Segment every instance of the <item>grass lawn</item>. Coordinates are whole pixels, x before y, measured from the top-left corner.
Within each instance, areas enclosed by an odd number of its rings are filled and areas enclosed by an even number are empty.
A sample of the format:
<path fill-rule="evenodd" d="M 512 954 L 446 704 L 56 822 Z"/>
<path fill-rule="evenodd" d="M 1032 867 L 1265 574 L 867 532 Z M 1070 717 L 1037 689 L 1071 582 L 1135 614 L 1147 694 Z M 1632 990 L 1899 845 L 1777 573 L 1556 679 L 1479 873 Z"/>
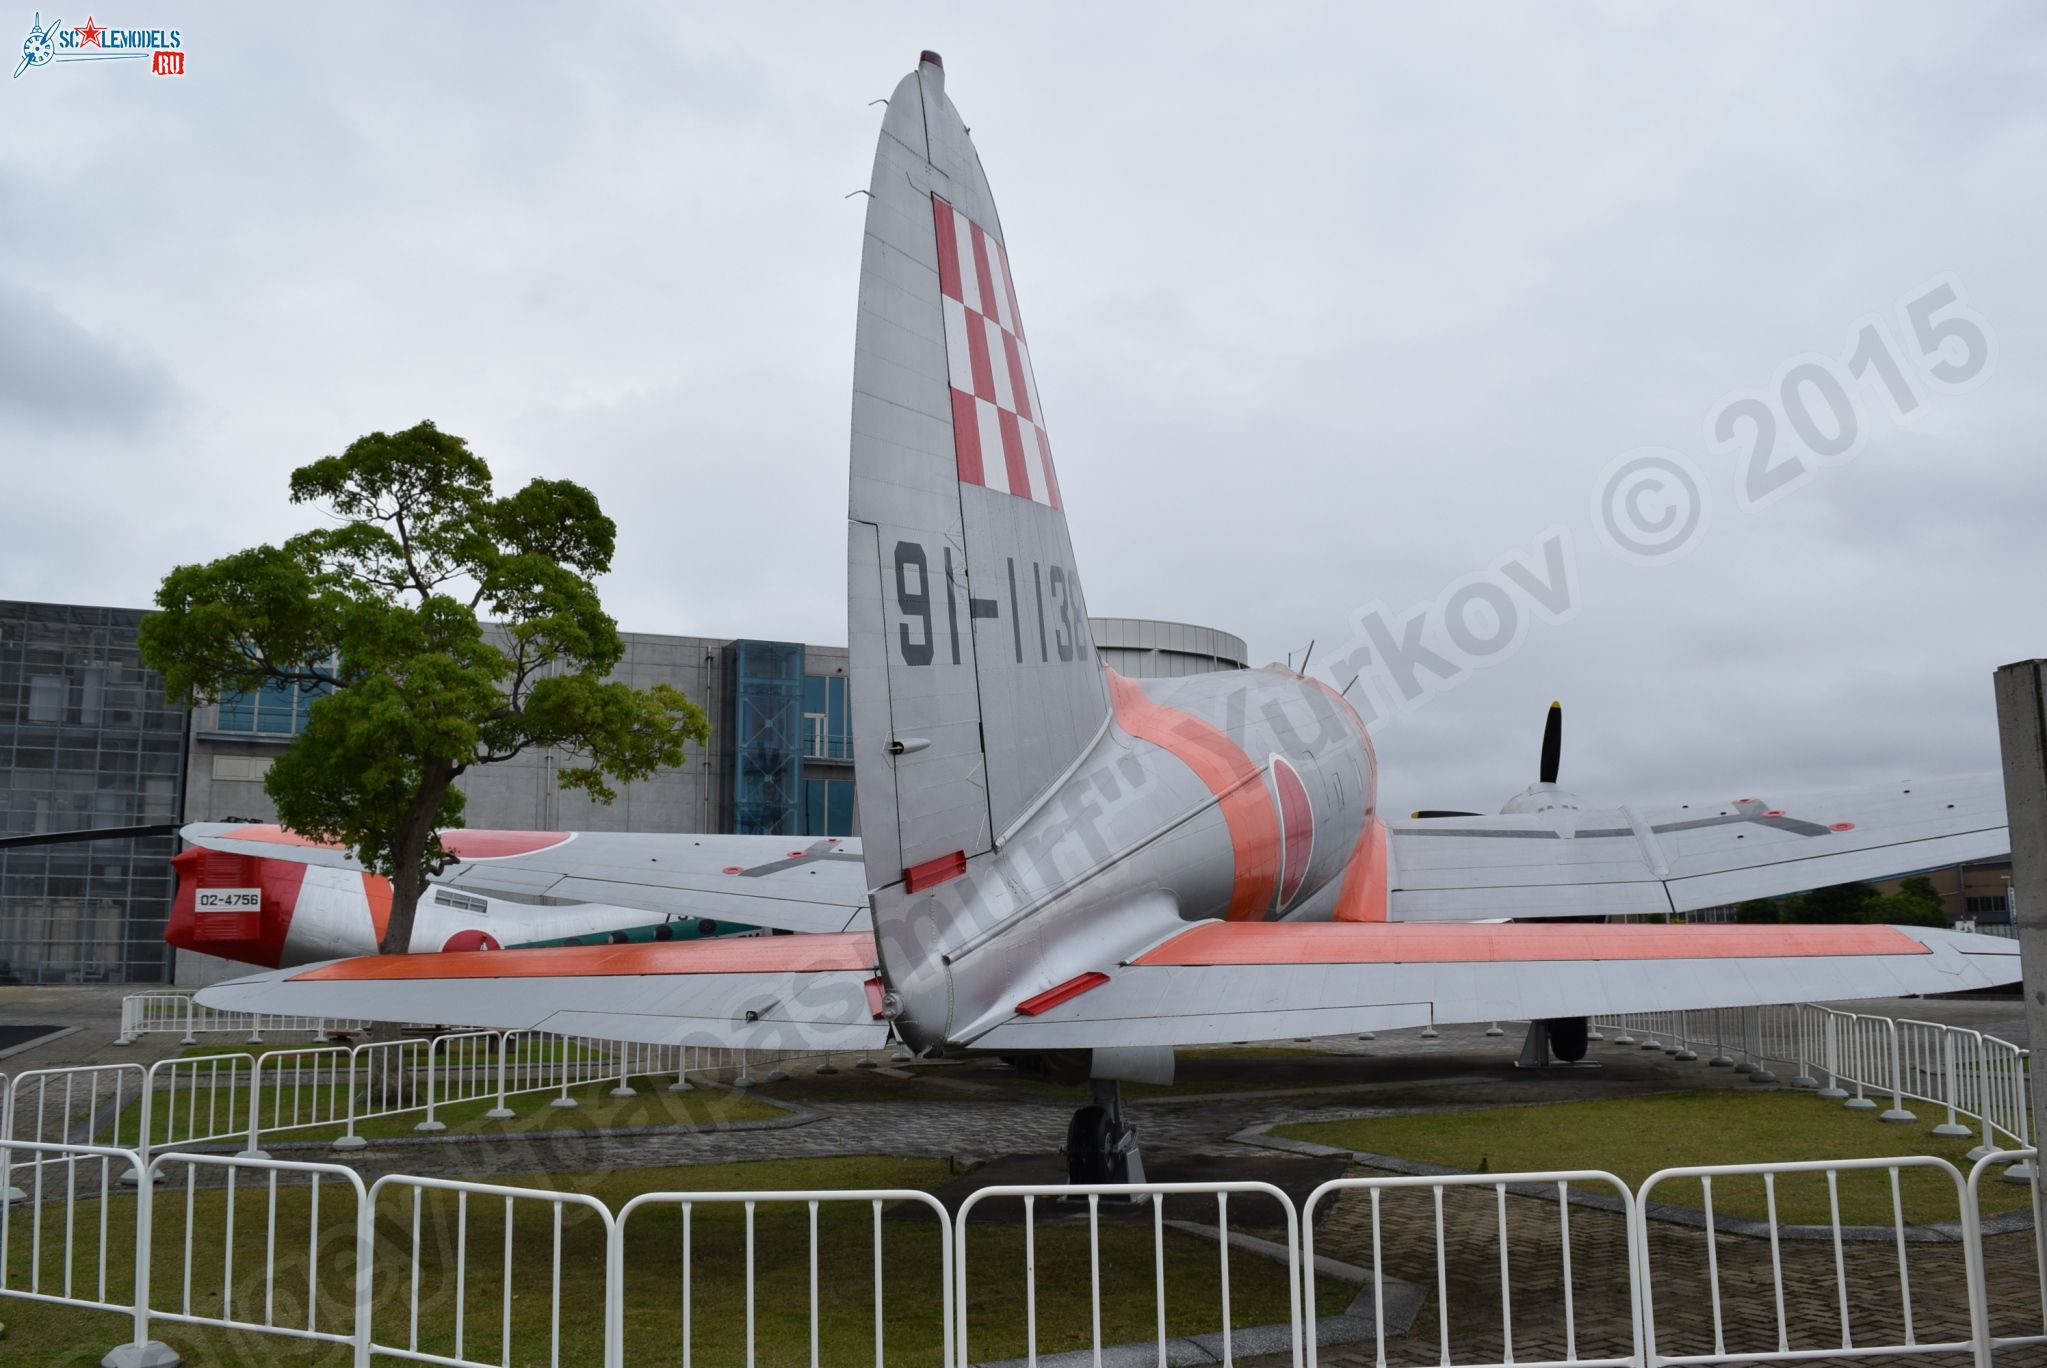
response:
<path fill-rule="evenodd" d="M 1919 1125 L 1888 1124 L 1804 1093 L 1717 1091 L 1288 1125 L 1276 1134 L 1358 1151 L 1492 1172 L 1588 1169 L 1610 1171 L 1634 1188 L 1659 1169 L 1696 1165 L 1922 1155 L 1945 1157 L 1967 1176 L 1972 1139 L 1937 1138 L 1928 1132 L 1944 1115 L 1922 1107 Z M 1846 1224 L 1889 1225 L 1894 1218 L 1888 1173 L 1880 1170 L 1839 1175 L 1840 1214 Z M 1905 1217 L 1912 1224 L 1955 1220 L 1958 1213 L 1952 1182 L 1939 1172 L 1900 1172 Z M 1777 1218 L 1788 1224 L 1827 1224 L 1831 1219 L 1825 1175 L 1787 1175 L 1776 1179 Z M 1764 1219 L 1768 1211 L 1761 1177 L 1727 1177 L 1713 1181 L 1715 1212 Z M 2026 1186 L 1985 1178 L 1982 1208 L 1990 1214 L 2015 1209 L 2030 1201 Z M 1692 1180 L 1659 1183 L 1650 1198 L 1674 1205 L 1702 1206 L 1701 1184 Z"/>
<path fill-rule="evenodd" d="M 268 1295 L 279 1323 L 305 1325 L 309 1302 L 321 1329 L 343 1327 L 354 1270 L 352 1194 L 323 1183 L 316 1242 L 305 1188 L 280 1187 L 274 1199 L 280 1253 L 266 1287 L 263 1243 L 273 1201 L 265 1185 L 244 1183 L 238 1191 L 234 1270 L 226 1285 L 234 1316 L 261 1318 Z M 552 1206 L 518 1202 L 512 1222 L 510 1354 L 502 1341 L 506 1203 L 501 1198 L 472 1197 L 463 1262 L 464 1355 L 487 1362 L 546 1363 L 556 1264 Z M 616 1210 L 644 1191 L 937 1186 L 952 1176 L 944 1161 L 876 1158 L 782 1161 L 509 1180 L 585 1192 Z M 807 1360 L 811 1268 L 807 1210 L 798 1203 L 758 1207 L 754 1219 L 755 1349 L 763 1364 Z M 697 1363 L 734 1363 L 745 1359 L 746 1215 L 741 1206 L 699 1204 L 692 1211 L 691 1343 Z M 639 1211 L 626 1223 L 626 1362 L 679 1361 L 682 1329 L 681 1212 L 665 1205 Z M 818 1268 L 821 1357 L 828 1362 L 866 1361 L 873 1354 L 873 1214 L 865 1203 L 820 1207 Z M 939 1238 L 936 1223 L 919 1216 L 884 1219 L 883 1321 L 890 1364 L 940 1363 Z M 171 1185 L 155 1198 L 155 1305 L 173 1311 L 185 1305 L 184 1233 L 189 1206 L 194 1251 L 190 1304 L 195 1314 L 218 1314 L 223 1286 L 226 1193 Z M 969 1230 L 971 1349 L 977 1361 L 1024 1353 L 1023 1227 L 976 1221 Z M 1086 1224 L 1040 1220 L 1035 1247 L 1040 1353 L 1086 1347 L 1090 1317 Z M 0 1359 L 36 1365 L 91 1365 L 125 1333 L 119 1316 L 0 1298 L 8 1333 Z M 603 1229 L 591 1214 L 565 1206 L 560 1231 L 561 1362 L 596 1366 L 601 1360 Z M 1145 1338 L 1156 1323 L 1149 1220 L 1102 1224 L 1102 1320 L 1107 1343 Z M 429 1192 L 421 1203 L 421 1351 L 452 1354 L 457 1310 L 455 1196 Z M 386 1345 L 410 1343 L 405 1295 L 413 1236 L 411 1193 L 387 1191 L 378 1210 L 373 1332 Z M 163 1323 L 154 1332 L 192 1363 L 346 1364 L 346 1350 L 204 1327 Z M 1166 1231 L 1168 1333 L 1199 1333 L 1220 1328 L 1217 1256 L 1209 1241 Z M 1284 1320 L 1287 1307 L 1285 1266 L 1237 1251 L 1231 1259 L 1232 1320 L 1238 1327 Z M 129 1280 L 133 1198 L 109 1202 L 109 1269 L 116 1294 Z M 90 1201 L 77 1208 L 80 1276 L 96 1265 L 99 1211 Z M 59 1277 L 62 1256 L 57 1211 L 45 1213 L 42 1276 Z M 26 1242 L 18 1234 L 9 1247 L 8 1286 L 20 1286 L 28 1270 Z M 1340 1310 L 1351 1290 L 1325 1280 L 1324 1311 Z M 309 1243 L 321 1251 L 317 1267 L 307 1265 Z M 1200 1218 L 1199 1200 L 1177 1214 Z"/>
<path fill-rule="evenodd" d="M 637 1094 L 629 1098 L 610 1097 L 616 1078 L 572 1087 L 567 1094 L 579 1102 L 576 1108 L 556 1108 L 549 1104 L 560 1092 L 516 1094 L 506 1099 L 516 1116 L 507 1122 L 484 1118 L 496 1105 L 495 1095 L 435 1107 L 435 1117 L 453 1134 L 506 1134 L 594 1128 L 669 1125 L 715 1126 L 784 1116 L 787 1112 L 771 1103 L 721 1089 L 700 1086 L 685 1094 L 667 1092 L 670 1076 L 632 1078 Z M 153 1098 L 153 1143 L 168 1144 L 219 1133 L 235 1117 L 245 1126 L 249 1101 L 247 1089 L 224 1089 L 200 1096 L 195 1114 L 192 1101 L 180 1096 L 173 1111 L 165 1093 Z M 268 1141 L 329 1141 L 345 1133 L 343 1123 L 304 1126 L 288 1130 L 269 1129 L 294 1118 L 321 1119 L 345 1115 L 346 1091 L 338 1085 L 321 1084 L 301 1087 L 264 1100 L 264 1139 Z M 356 1121 L 355 1133 L 372 1141 L 413 1135 L 426 1113 L 421 1109 Z M 125 1138 L 133 1140 L 132 1106 L 119 1120 Z M 111 1120 L 101 1138 L 112 1137 L 116 1123 Z"/>

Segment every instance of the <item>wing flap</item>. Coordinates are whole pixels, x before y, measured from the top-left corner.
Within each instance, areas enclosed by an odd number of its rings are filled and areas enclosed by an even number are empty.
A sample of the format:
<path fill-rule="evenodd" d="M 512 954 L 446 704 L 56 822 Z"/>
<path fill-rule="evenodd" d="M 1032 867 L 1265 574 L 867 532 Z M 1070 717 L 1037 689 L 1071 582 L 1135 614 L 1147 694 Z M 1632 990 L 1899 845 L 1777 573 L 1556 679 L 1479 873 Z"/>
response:
<path fill-rule="evenodd" d="M 877 1048 L 887 1040 L 887 1024 L 874 1016 L 866 984 L 877 972 L 873 938 L 865 932 L 645 944 L 564 947 L 494 952 L 449 952 L 428 956 L 370 956 L 257 975 L 207 987 L 197 994 L 202 1005 L 228 1011 L 549 1031 L 668 1045 L 716 1046 L 760 1050 Z"/>
<path fill-rule="evenodd" d="M 1036 1016 L 1011 1018 L 973 1042 L 978 1048 L 1013 1051 L 1101 1046 L 1186 1045 L 1390 1029 L 1421 1024 L 1558 1017 L 1949 992 L 2013 982 L 2019 978 L 2017 944 L 1991 937 L 1885 926 L 1419 925 L 1348 923 L 1207 923 L 1109 971 L 1108 981 Z"/>

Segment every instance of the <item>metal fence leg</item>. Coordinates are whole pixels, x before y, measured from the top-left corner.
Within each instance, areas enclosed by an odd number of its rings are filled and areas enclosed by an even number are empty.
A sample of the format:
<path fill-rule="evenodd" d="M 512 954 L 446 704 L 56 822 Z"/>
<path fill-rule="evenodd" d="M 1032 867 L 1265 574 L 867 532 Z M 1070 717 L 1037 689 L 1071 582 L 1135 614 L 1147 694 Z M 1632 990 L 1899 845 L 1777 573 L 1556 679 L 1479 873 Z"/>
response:
<path fill-rule="evenodd" d="M 1887 1031 L 1892 1101 L 1891 1107 L 1882 1112 L 1879 1119 L 1885 1122 L 1906 1124 L 1916 1122 L 1916 1116 L 1904 1106 L 1902 1091 L 1902 1070 L 1896 1023 L 1888 1018 L 1883 1018 Z"/>
<path fill-rule="evenodd" d="M 152 1254 L 151 1210 L 153 1182 L 138 1182 L 136 1195 L 133 1336 L 131 1342 L 109 1351 L 101 1361 L 102 1368 L 178 1368 L 183 1362 L 181 1356 L 167 1346 L 150 1338 L 150 1269 Z M 147 1162 L 137 1155 L 138 1165 Z"/>
<path fill-rule="evenodd" d="M 1943 1082 L 1942 1094 L 1946 1107 L 1946 1120 L 1932 1128 L 1931 1134 L 1946 1138 L 1966 1138 L 1972 1133 L 1968 1127 L 1959 1124 L 1956 1102 L 1959 1085 L 1954 1032 L 1950 1029 L 1943 1029 L 1942 1040 Z"/>
<path fill-rule="evenodd" d="M 507 1074 L 512 1047 L 512 1038 L 517 1032 L 503 1032 L 498 1038 L 497 1092 L 495 1106 L 483 1115 L 486 1120 L 501 1121 L 515 1119 L 515 1113 L 506 1106 Z"/>
<path fill-rule="evenodd" d="M 437 1037 L 429 1042 L 427 1054 L 425 1119 L 415 1125 L 414 1131 L 424 1133 L 435 1133 L 447 1130 L 446 1124 L 437 1119 L 436 1076 L 436 1057 L 439 1052 L 441 1038 Z"/>
<path fill-rule="evenodd" d="M 1743 1049 L 1748 1066 L 1745 1071 L 1751 1083 L 1775 1083 L 1778 1077 L 1768 1068 L 1768 1061 L 1763 1046 L 1760 1008 L 1742 1008 Z M 1737 1066 L 1737 1072 L 1743 1072 L 1742 1066 Z"/>
<path fill-rule="evenodd" d="M 1679 1062 L 1692 1062 L 1698 1060 L 1698 1055 L 1692 1048 L 1688 1013 L 1680 1010 L 1677 1014 L 1676 1048 L 1672 1052 L 1672 1058 Z"/>

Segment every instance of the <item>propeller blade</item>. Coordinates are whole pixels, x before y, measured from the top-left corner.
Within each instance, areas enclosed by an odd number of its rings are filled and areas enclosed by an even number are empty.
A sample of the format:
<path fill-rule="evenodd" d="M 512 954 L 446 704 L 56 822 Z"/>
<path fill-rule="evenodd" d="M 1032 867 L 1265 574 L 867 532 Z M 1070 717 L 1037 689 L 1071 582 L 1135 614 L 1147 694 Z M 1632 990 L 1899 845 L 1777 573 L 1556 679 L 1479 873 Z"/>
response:
<path fill-rule="evenodd" d="M 1419 810 L 1411 813 L 1411 819 L 1429 819 L 1469 817 L 1483 815 L 1475 812 L 1444 810 Z"/>
<path fill-rule="evenodd" d="M 1557 782 L 1560 758 L 1562 735 L 1561 703 L 1553 700 L 1546 718 L 1541 748 L 1539 775 L 1540 783 L 1553 784 Z"/>

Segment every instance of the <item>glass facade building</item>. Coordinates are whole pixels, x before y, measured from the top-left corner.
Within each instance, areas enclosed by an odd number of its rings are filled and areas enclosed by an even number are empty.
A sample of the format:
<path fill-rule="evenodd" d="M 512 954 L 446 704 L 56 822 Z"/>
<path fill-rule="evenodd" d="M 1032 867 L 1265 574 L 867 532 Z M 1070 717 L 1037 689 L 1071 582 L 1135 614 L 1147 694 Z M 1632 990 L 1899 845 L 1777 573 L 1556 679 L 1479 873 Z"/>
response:
<path fill-rule="evenodd" d="M 161 678 L 142 667 L 137 640 L 140 610 L 0 601 L 0 833 L 11 839 L 0 845 L 0 982 L 159 981 L 166 977 L 167 949 L 162 939 L 173 891 L 171 827 L 181 820 L 187 712 L 166 703 Z M 34 838 L 137 827 L 162 827 L 160 834 L 46 842 Z"/>
<path fill-rule="evenodd" d="M 804 649 L 800 643 L 737 640 L 726 650 L 725 739 L 729 752 L 726 827 L 732 833 L 794 835 L 800 833 L 803 770 L 802 709 L 805 694 Z"/>

